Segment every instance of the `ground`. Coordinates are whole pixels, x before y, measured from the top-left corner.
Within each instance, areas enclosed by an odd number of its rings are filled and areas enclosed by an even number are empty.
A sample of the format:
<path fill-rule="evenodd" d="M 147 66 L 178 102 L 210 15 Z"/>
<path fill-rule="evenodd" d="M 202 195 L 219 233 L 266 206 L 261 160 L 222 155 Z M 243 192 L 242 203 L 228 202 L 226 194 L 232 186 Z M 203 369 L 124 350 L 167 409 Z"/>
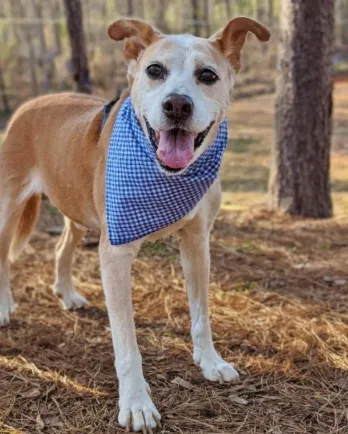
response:
<path fill-rule="evenodd" d="M 214 384 L 204 380 L 193 363 L 188 309 L 176 241 L 170 240 L 145 246 L 136 261 L 133 274 L 134 288 L 133 297 L 138 339 L 143 358 L 145 376 L 151 386 L 154 401 L 163 417 L 162 433 L 256 433 L 291 434 L 304 433 L 323 434 L 348 432 L 348 276 L 346 264 L 348 256 L 348 142 L 347 138 L 348 86 L 341 82 L 335 89 L 335 130 L 332 160 L 332 178 L 335 217 L 327 220 L 294 219 L 269 210 L 265 207 L 272 127 L 274 96 L 263 96 L 235 102 L 229 114 L 231 140 L 222 171 L 224 202 L 212 235 L 211 317 L 215 343 L 221 355 L 240 369 L 241 381 L 237 384 Z M 77 250 L 73 274 L 76 288 L 90 300 L 90 308 L 76 312 L 63 311 L 51 290 L 54 274 L 54 248 L 57 238 L 47 233 L 47 226 L 60 220 L 54 209 L 46 205 L 40 224 L 29 245 L 13 267 L 12 280 L 17 309 L 10 326 L 0 331 L 0 433 L 122 433 L 115 420 L 118 399 L 110 332 L 100 280 L 97 247 L 83 243 Z"/>

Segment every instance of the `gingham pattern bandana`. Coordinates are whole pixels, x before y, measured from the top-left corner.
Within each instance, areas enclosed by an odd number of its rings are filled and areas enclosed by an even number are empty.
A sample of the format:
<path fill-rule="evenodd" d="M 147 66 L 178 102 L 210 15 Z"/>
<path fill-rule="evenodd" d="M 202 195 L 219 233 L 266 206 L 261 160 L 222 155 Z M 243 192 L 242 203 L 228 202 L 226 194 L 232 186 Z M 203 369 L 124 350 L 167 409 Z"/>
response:
<path fill-rule="evenodd" d="M 160 170 L 157 162 L 156 151 L 145 135 L 135 114 L 130 98 L 126 98 L 117 116 L 110 140 L 108 155 L 106 177 L 106 215 L 109 241 L 113 245 L 124 244 L 144 237 L 168 226 L 180 220 L 192 210 L 202 198 L 217 177 L 223 154 L 227 144 L 227 124 L 226 119 L 221 123 L 215 141 L 197 160 L 182 173 L 167 175 Z"/>

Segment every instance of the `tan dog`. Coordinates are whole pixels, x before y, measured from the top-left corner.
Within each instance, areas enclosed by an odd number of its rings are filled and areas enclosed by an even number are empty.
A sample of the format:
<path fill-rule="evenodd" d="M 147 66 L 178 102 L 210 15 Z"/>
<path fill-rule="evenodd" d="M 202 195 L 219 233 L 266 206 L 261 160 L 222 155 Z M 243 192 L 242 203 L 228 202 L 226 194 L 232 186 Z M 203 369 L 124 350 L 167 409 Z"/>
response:
<path fill-rule="evenodd" d="M 79 308 L 88 302 L 74 290 L 70 274 L 73 250 L 87 228 L 100 231 L 100 256 L 102 277 L 116 358 L 116 369 L 119 381 L 119 423 L 123 426 L 132 426 L 135 431 L 150 431 L 159 424 L 160 416 L 149 395 L 149 387 L 143 376 L 140 351 L 137 346 L 131 299 L 131 269 L 132 263 L 144 239 L 120 246 L 110 246 L 106 229 L 104 196 L 106 159 L 110 135 L 122 101 L 130 94 L 135 111 L 145 133 L 158 148 L 158 170 L 162 170 L 170 176 L 171 171 L 185 170 L 213 141 L 231 99 L 231 93 L 240 64 L 240 52 L 249 30 L 264 42 L 271 36 L 265 27 L 248 18 L 236 18 L 208 40 L 188 35 L 165 36 L 146 23 L 130 19 L 118 20 L 109 27 L 109 36 L 116 40 L 126 39 L 124 52 L 128 67 L 129 89 L 113 109 L 103 129 L 101 131 L 102 112 L 105 101 L 96 97 L 73 94 L 48 95 L 29 101 L 18 110 L 9 123 L 4 143 L 0 150 L 0 325 L 7 324 L 14 305 L 10 289 L 9 260 L 18 255 L 32 231 L 38 211 L 41 193 L 45 192 L 53 203 L 66 217 L 66 227 L 58 245 L 55 290 L 66 308 Z M 212 381 L 235 381 L 239 375 L 232 366 L 220 358 L 213 345 L 208 308 L 209 258 L 209 234 L 220 205 L 220 184 L 217 180 L 192 212 L 179 222 L 146 238 L 152 240 L 176 233 L 180 239 L 180 248 L 190 307 L 195 362 L 201 369 L 204 377 Z M 185 138 L 182 144 L 185 152 L 178 154 L 171 149 L 173 125 Z M 190 146 L 208 126 L 212 126 L 200 146 Z"/>

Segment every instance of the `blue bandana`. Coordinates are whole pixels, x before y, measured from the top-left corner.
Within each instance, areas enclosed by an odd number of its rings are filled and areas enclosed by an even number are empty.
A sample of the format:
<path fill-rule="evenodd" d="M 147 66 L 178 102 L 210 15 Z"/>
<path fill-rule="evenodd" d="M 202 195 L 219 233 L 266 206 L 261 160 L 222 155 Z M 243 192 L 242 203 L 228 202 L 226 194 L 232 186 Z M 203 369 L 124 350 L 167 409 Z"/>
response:
<path fill-rule="evenodd" d="M 220 126 L 215 141 L 200 157 L 182 173 L 167 175 L 160 170 L 157 162 L 156 151 L 145 135 L 135 114 L 130 98 L 126 98 L 118 114 L 114 124 L 109 146 L 106 175 L 106 215 L 109 241 L 113 245 L 125 244 L 144 237 L 168 226 L 182 219 L 196 206 L 216 179 L 220 168 L 223 154 L 227 144 L 227 123 L 225 119 Z"/>

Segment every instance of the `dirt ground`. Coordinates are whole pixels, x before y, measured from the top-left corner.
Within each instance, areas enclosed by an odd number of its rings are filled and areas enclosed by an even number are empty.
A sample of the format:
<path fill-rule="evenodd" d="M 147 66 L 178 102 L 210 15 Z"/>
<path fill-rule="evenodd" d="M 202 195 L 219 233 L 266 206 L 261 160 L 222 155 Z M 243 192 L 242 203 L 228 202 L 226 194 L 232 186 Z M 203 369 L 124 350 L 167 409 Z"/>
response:
<path fill-rule="evenodd" d="M 138 340 L 143 359 L 145 377 L 150 384 L 154 401 L 163 417 L 162 433 L 232 433 L 313 434 L 348 433 L 348 224 L 346 217 L 348 210 L 348 87 L 345 83 L 335 86 L 335 131 L 332 164 L 333 195 L 336 217 L 323 221 L 293 219 L 267 210 L 265 205 L 272 130 L 273 96 L 265 96 L 235 102 L 229 115 L 231 143 L 225 157 L 222 175 L 224 203 L 212 235 L 211 317 L 215 343 L 219 352 L 240 369 L 241 381 L 237 384 L 214 384 L 204 380 L 193 363 L 188 309 L 176 241 L 170 240 L 145 246 L 136 261 L 133 274 L 134 287 L 133 296 Z M 38 230 L 13 268 L 12 282 L 17 308 L 10 326 L 0 331 L 0 433 L 122 433 L 116 422 L 118 396 L 110 332 L 101 284 L 96 246 L 81 245 L 77 250 L 73 274 L 75 286 L 90 302 L 89 308 L 76 312 L 63 311 L 51 290 L 54 274 L 54 246 L 58 237 L 47 234 L 47 228 L 61 220 L 53 207 L 45 205 Z"/>

